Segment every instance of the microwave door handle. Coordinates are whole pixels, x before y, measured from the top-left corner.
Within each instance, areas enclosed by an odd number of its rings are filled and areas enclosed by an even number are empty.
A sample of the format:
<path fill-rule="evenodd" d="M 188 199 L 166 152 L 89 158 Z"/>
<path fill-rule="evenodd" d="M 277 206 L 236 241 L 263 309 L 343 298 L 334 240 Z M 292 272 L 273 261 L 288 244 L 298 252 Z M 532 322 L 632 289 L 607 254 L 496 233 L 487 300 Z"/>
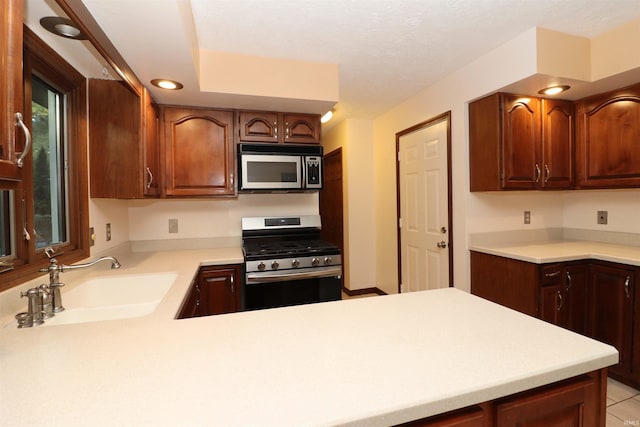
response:
<path fill-rule="evenodd" d="M 303 189 L 307 188 L 307 168 L 306 157 L 302 156 L 301 159 L 302 174 L 301 175 L 301 188 Z"/>

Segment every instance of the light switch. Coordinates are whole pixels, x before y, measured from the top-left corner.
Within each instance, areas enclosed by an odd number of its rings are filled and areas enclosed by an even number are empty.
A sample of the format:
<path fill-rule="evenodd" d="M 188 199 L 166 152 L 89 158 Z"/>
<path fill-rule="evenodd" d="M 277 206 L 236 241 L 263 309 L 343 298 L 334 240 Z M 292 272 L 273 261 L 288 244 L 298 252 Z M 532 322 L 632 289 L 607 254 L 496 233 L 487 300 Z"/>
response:
<path fill-rule="evenodd" d="M 169 233 L 178 233 L 178 220 L 176 219 L 169 219 Z"/>

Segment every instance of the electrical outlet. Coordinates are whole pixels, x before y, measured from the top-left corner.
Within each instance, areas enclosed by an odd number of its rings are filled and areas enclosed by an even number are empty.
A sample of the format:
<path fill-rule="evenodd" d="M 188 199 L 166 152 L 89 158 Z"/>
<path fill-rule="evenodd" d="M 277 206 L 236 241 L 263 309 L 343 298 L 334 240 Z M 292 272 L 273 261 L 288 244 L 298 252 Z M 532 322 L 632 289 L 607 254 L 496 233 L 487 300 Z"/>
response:
<path fill-rule="evenodd" d="M 597 211 L 597 224 L 601 224 L 606 225 L 608 222 L 608 211 Z"/>
<path fill-rule="evenodd" d="M 169 233 L 178 233 L 178 220 L 176 219 L 169 219 Z"/>
<path fill-rule="evenodd" d="M 111 239 L 111 225 L 112 224 L 108 223 L 106 225 L 106 241 L 110 241 Z"/>
<path fill-rule="evenodd" d="M 531 222 L 531 212 L 529 211 L 524 211 L 524 224 L 530 224 Z"/>

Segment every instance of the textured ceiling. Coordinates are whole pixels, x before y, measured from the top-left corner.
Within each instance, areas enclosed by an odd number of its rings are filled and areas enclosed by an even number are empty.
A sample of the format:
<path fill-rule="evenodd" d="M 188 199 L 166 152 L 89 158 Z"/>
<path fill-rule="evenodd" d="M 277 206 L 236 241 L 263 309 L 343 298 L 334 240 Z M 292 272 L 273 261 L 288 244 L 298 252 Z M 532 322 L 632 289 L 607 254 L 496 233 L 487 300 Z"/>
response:
<path fill-rule="evenodd" d="M 334 63 L 339 65 L 340 100 L 337 108 L 343 117 L 373 118 L 450 73 L 535 26 L 591 38 L 640 16 L 640 0 L 324 0 L 145 0 L 83 0 L 86 5 L 144 83 L 161 75 L 183 81 L 187 90 L 180 94 L 152 93 L 161 103 L 205 105 L 212 101 L 197 91 L 197 76 L 189 51 L 196 43 L 204 49 L 270 57 Z"/>

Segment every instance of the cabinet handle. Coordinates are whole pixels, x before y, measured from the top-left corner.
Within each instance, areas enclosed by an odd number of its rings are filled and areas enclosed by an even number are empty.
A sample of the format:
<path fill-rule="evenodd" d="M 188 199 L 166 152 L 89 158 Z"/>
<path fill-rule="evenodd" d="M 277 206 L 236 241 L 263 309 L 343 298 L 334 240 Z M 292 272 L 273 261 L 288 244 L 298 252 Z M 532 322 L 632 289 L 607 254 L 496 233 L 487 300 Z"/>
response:
<path fill-rule="evenodd" d="M 15 125 L 21 128 L 25 135 L 25 144 L 24 149 L 17 159 L 16 163 L 19 168 L 22 168 L 24 164 L 24 159 L 30 150 L 31 146 L 31 135 L 28 128 L 24 123 L 23 119 L 23 115 L 18 112 L 15 115 L 16 121 Z"/>
<path fill-rule="evenodd" d="M 146 187 L 147 189 L 151 189 L 150 188 L 153 182 L 153 175 L 149 167 L 146 168 L 146 169 L 148 177 L 149 177 Z"/>
<path fill-rule="evenodd" d="M 630 284 L 630 276 L 627 276 L 625 280 L 625 281 L 624 285 L 626 298 L 630 298 L 629 286 Z"/>
<path fill-rule="evenodd" d="M 277 122 L 275 122 L 273 123 L 274 127 L 274 138 L 277 139 L 278 137 L 278 127 Z"/>
<path fill-rule="evenodd" d="M 288 126 L 288 122 L 285 122 L 285 139 L 288 139 L 289 138 L 290 130 Z"/>
<path fill-rule="evenodd" d="M 545 273 L 545 277 L 554 277 L 558 276 L 561 272 L 560 270 L 556 271 L 555 271 L 551 273 Z"/>
<path fill-rule="evenodd" d="M 545 177 L 544 182 L 547 183 L 550 177 L 550 170 L 547 164 L 544 165 L 545 173 Z"/>
<path fill-rule="evenodd" d="M 562 295 L 560 291 L 557 291 L 557 295 L 559 303 L 557 307 L 557 311 L 560 311 L 563 305 L 563 299 Z"/>
<path fill-rule="evenodd" d="M 572 285 L 572 278 L 570 272 L 566 272 L 567 282 L 566 288 L 565 288 L 567 292 L 569 291 Z"/>
<path fill-rule="evenodd" d="M 235 282 L 233 274 L 232 276 L 230 276 L 231 290 L 232 294 L 234 291 L 234 284 Z"/>
<path fill-rule="evenodd" d="M 535 164 L 536 172 L 536 176 L 535 181 L 536 183 L 539 182 L 541 175 L 541 170 L 538 164 Z"/>

